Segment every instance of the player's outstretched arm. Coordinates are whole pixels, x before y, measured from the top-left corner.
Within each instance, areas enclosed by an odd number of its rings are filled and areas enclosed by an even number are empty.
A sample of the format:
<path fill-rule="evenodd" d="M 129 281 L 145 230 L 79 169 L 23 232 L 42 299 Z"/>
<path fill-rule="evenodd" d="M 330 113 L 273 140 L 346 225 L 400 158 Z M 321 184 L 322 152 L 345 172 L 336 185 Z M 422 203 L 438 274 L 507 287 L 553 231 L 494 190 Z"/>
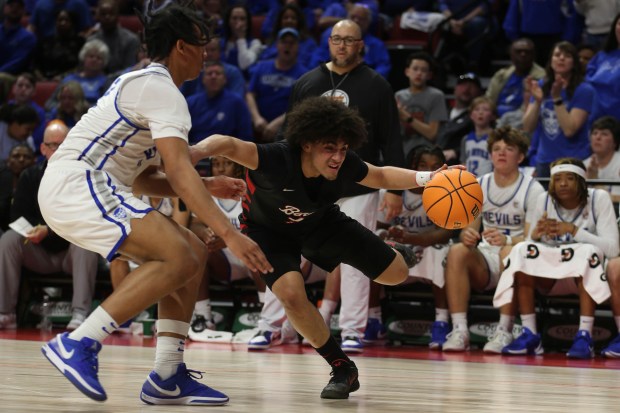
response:
<path fill-rule="evenodd" d="M 156 139 L 155 141 L 157 148 L 166 166 L 166 174 L 171 187 L 175 192 L 195 214 L 219 236 L 224 240 L 232 252 L 251 270 L 266 273 L 273 270 L 260 248 L 255 242 L 237 231 L 213 200 L 211 195 L 191 163 L 187 144 L 184 140 L 173 137 Z"/>
<path fill-rule="evenodd" d="M 430 172 L 424 172 L 394 167 L 390 166 L 378 167 L 367 163 L 368 167 L 368 174 L 359 184 L 372 188 L 379 189 L 387 189 L 398 190 L 411 189 L 423 186 L 438 172 L 448 169 L 461 169 L 465 171 L 466 167 L 462 165 L 450 166 L 444 165 L 436 171 Z"/>
<path fill-rule="evenodd" d="M 229 136 L 216 134 L 208 137 L 196 144 L 190 147 L 191 162 L 195 165 L 199 160 L 214 156 L 223 156 L 254 171 L 258 166 L 258 152 L 255 143 L 245 141 Z"/>

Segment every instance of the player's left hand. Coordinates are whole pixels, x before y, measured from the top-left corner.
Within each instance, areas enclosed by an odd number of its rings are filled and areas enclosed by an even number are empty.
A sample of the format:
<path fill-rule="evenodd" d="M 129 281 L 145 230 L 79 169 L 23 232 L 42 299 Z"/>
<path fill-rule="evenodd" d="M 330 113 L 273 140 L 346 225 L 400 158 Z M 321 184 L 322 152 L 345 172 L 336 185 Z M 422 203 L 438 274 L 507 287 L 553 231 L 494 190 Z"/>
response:
<path fill-rule="evenodd" d="M 244 196 L 246 191 L 246 185 L 243 180 L 229 177 L 223 175 L 214 177 L 202 178 L 204 184 L 207 190 L 215 197 L 227 199 L 234 199 L 238 200 Z"/>
<path fill-rule="evenodd" d="M 384 211 L 385 215 L 385 220 L 389 222 L 395 217 L 399 215 L 402 211 L 402 196 L 398 195 L 388 192 L 386 192 L 384 197 L 381 202 L 379 209 L 380 211 Z"/>
<path fill-rule="evenodd" d="M 491 245 L 497 246 L 501 246 L 505 245 L 506 240 L 506 236 L 502 232 L 495 228 L 491 228 L 483 231 L 481 236 Z"/>

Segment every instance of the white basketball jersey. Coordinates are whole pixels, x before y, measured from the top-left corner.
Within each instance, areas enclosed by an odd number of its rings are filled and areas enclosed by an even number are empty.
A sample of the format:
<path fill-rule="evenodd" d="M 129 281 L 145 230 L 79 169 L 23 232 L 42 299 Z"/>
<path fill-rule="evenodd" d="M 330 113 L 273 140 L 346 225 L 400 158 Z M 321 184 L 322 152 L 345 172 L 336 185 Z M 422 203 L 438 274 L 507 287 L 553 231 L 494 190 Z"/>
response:
<path fill-rule="evenodd" d="M 402 196 L 403 200 L 403 207 L 402 211 L 397 217 L 393 218 L 389 224 L 393 226 L 399 225 L 403 227 L 406 231 L 414 233 L 422 233 L 434 229 L 435 225 L 428 217 L 422 205 L 422 195 L 407 190 L 404 191 Z M 385 215 L 383 211 L 380 210 L 378 220 L 381 222 L 385 222 Z M 385 190 L 380 190 L 382 191 L 380 196 L 383 197 Z"/>
<path fill-rule="evenodd" d="M 521 172 L 515 182 L 511 186 L 500 188 L 495 184 L 494 173 L 489 173 L 479 179 L 484 198 L 482 209 L 482 221 L 484 229 L 497 228 L 505 234 L 513 236 L 519 236 L 523 235 L 527 210 L 535 208 L 538 195 L 544 193 L 544 189 L 541 184 L 529 176 L 524 176 Z"/>
<path fill-rule="evenodd" d="M 493 170 L 493 166 L 488 149 L 488 134 L 477 137 L 474 131 L 465 136 L 464 149 L 465 155 L 464 159 L 468 171 L 479 177 L 485 175 Z"/>
<path fill-rule="evenodd" d="M 173 82 L 167 70 L 163 65 L 154 63 L 143 69 L 125 74 L 116 79 L 109 89 L 98 101 L 96 106 L 90 109 L 70 132 L 63 143 L 52 157 L 50 163 L 60 161 L 81 162 L 85 169 L 103 170 L 118 183 L 130 187 L 136 177 L 149 165 L 159 165 L 160 159 L 155 146 L 154 139 L 169 137 L 177 137 L 187 141 L 187 135 L 192 123 L 185 99 Z"/>
<path fill-rule="evenodd" d="M 212 198 L 218 206 L 234 227 L 238 230 L 240 230 L 239 216 L 242 212 L 242 202 L 238 200 L 226 199 L 222 199 L 215 197 Z"/>

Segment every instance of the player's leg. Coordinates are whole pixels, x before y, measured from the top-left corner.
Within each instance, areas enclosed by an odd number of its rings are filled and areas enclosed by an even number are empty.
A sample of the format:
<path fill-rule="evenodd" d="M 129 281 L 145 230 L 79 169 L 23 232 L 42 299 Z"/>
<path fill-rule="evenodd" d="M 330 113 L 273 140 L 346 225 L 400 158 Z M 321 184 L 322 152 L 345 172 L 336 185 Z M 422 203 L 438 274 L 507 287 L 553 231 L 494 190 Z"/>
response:
<path fill-rule="evenodd" d="M 445 284 L 448 306 L 452 319 L 452 332 L 446 337 L 446 341 L 442 347 L 442 351 L 464 351 L 469 349 L 469 336 L 467 314 L 471 291 L 472 287 L 482 291 L 489 283 L 489 267 L 482 253 L 476 248 L 470 249 L 461 242 L 450 247 L 447 258 L 445 273 Z"/>
<path fill-rule="evenodd" d="M 80 326 L 90 312 L 95 288 L 97 273 L 98 255 L 91 251 L 86 250 L 71 243 L 63 261 L 63 270 L 68 273 L 72 274 L 73 286 L 72 311 L 72 317 L 67 326 L 67 330 L 74 330 Z"/>
<path fill-rule="evenodd" d="M 620 256 L 609 260 L 607 264 L 606 272 L 607 278 L 611 292 L 611 297 L 610 302 L 612 311 L 618 332 L 618 334 L 601 352 L 602 355 L 609 358 L 620 358 Z"/>
<path fill-rule="evenodd" d="M 568 358 L 587 359 L 594 357 L 594 352 L 592 334 L 594 323 L 594 316 L 596 308 L 596 303 L 585 289 L 582 277 L 572 278 L 577 285 L 579 295 L 580 309 L 579 327 L 572 344 L 567 354 Z"/>

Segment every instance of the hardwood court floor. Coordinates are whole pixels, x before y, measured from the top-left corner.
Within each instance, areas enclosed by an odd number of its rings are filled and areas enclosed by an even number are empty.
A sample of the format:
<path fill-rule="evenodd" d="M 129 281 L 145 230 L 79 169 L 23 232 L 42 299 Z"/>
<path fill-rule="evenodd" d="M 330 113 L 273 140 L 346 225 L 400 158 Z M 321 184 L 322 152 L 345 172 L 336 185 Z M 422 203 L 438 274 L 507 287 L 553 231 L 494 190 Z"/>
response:
<path fill-rule="evenodd" d="M 292 345 L 282 346 L 263 352 L 248 352 L 244 345 L 190 343 L 185 354 L 188 367 L 206 371 L 204 382 L 228 394 L 232 401 L 226 406 L 205 408 L 209 412 L 244 413 L 301 413 L 320 412 L 357 413 L 408 412 L 616 412 L 620 411 L 620 361 L 599 359 L 591 361 L 566 361 L 563 355 L 509 358 L 486 356 L 478 351 L 463 355 L 447 355 L 420 348 L 411 348 L 366 350 L 364 355 L 354 358 L 360 371 L 361 388 L 347 400 L 329 401 L 319 399 L 320 391 L 329 379 L 329 369 L 321 358 L 311 350 Z M 139 391 L 154 359 L 153 339 L 113 338 L 100 354 L 100 378 L 110 398 L 104 403 L 94 402 L 79 393 L 40 353 L 41 337 L 31 331 L 30 335 L 0 333 L 0 412 L 195 412 L 204 408 L 179 406 L 147 406 L 139 400 Z"/>

